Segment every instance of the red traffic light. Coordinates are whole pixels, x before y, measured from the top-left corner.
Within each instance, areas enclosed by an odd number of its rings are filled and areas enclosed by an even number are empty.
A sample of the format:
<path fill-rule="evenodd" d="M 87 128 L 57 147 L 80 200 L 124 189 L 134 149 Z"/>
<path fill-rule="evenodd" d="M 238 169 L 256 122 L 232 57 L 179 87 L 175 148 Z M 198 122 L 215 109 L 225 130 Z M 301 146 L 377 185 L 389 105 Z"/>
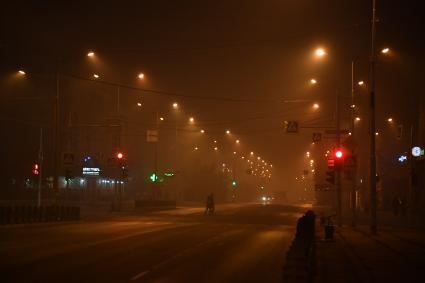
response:
<path fill-rule="evenodd" d="M 123 160 L 124 154 L 120 152 L 119 152 L 116 154 L 117 159 L 121 160 L 122 158 Z"/>
<path fill-rule="evenodd" d="M 35 175 L 39 175 L 39 167 L 38 163 L 35 163 L 33 166 L 32 174 L 33 173 Z"/>
<path fill-rule="evenodd" d="M 335 156 L 338 160 L 339 159 L 343 158 L 343 154 L 342 150 L 339 150 L 339 149 L 335 151 Z"/>

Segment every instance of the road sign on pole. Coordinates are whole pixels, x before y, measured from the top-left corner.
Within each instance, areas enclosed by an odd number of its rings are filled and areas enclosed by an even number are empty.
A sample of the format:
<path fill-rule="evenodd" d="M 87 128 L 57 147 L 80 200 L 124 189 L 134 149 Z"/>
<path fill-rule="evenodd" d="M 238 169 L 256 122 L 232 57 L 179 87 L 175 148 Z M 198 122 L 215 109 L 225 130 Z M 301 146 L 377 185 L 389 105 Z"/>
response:
<path fill-rule="evenodd" d="M 147 142 L 158 142 L 159 140 L 159 134 L 158 130 L 147 130 Z"/>
<path fill-rule="evenodd" d="M 285 129 L 286 133 L 298 133 L 299 131 L 299 125 L 298 121 L 286 121 L 284 122 L 285 126 Z"/>
<path fill-rule="evenodd" d="M 322 137 L 322 133 L 313 133 L 313 135 L 312 139 L 314 143 L 319 142 L 321 141 Z"/>
<path fill-rule="evenodd" d="M 73 166 L 74 164 L 75 157 L 74 159 L 74 153 L 70 152 L 64 152 L 62 155 L 62 159 L 64 167 L 65 166 Z"/>

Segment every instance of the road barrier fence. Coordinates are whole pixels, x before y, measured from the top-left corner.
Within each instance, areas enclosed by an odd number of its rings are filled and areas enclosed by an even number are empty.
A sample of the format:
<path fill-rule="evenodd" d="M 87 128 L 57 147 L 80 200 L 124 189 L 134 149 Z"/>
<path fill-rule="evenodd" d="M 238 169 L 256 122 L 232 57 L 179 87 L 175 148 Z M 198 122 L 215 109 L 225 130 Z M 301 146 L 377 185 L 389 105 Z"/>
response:
<path fill-rule="evenodd" d="M 16 224 L 33 223 L 48 222 L 65 221 L 75 221 L 80 219 L 80 207 L 70 206 L 40 206 L 23 205 L 19 206 L 0 206 L 0 225 Z"/>

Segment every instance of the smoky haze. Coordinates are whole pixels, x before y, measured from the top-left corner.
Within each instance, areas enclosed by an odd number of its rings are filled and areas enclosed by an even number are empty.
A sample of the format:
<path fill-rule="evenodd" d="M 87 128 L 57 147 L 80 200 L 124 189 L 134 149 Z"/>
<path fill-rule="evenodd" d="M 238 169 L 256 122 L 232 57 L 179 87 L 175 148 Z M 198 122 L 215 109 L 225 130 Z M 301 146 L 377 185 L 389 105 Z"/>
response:
<path fill-rule="evenodd" d="M 335 98 L 337 91 L 343 95 L 342 128 L 348 128 L 350 119 L 351 61 L 356 61 L 356 77 L 367 82 L 370 39 L 370 1 L 136 1 L 123 5 L 101 2 L 97 4 L 61 3 L 50 1 L 23 3 L 7 3 L 2 12 L 1 54 L 2 58 L 2 132 L 7 134 L 2 137 L 3 174 L 9 177 L 28 169 L 37 157 L 39 125 L 49 127 L 52 117 L 50 104 L 55 92 L 55 72 L 60 71 L 60 122 L 62 126 L 62 147 L 74 148 L 80 152 L 112 154 L 118 144 L 127 153 L 130 171 L 136 184 L 141 184 L 154 169 L 153 145 L 146 142 L 146 131 L 156 127 L 156 117 L 165 117 L 160 126 L 159 169 L 185 172 L 186 178 L 194 180 L 211 166 L 220 171 L 233 166 L 242 182 L 249 182 L 245 160 L 251 151 L 273 166 L 271 180 L 266 182 L 271 191 L 286 191 L 291 199 L 302 197 L 302 186 L 294 179 L 310 166 L 305 161 L 305 153 L 312 150 L 311 137 L 315 127 L 333 127 L 335 123 Z M 383 60 L 378 66 L 378 120 L 392 113 L 407 121 L 413 120 L 411 110 L 424 87 L 418 86 L 424 72 L 414 65 L 418 57 L 423 62 L 419 40 L 423 33 L 414 21 L 405 22 L 410 12 L 395 1 L 387 1 L 380 13 L 378 47 L 390 44 L 397 51 L 391 64 Z M 297 120 L 303 128 L 296 134 L 285 134 L 284 121 Z M 20 83 L 10 74 L 23 67 L 33 80 Z M 317 61 L 312 54 L 319 45 L 327 50 L 327 58 Z M 51 148 L 51 132 L 46 131 L 46 148 Z M 46 161 L 50 171 L 53 166 L 52 157 L 47 152 Z M 363 95 L 359 103 L 367 104 L 367 90 L 361 90 Z M 176 100 L 179 104 L 178 114 L 170 107 Z M 363 135 L 367 137 L 367 120 L 363 119 Z M 93 59 L 85 56 L 90 49 L 96 53 Z M 365 117 L 368 109 L 364 106 L 358 115 Z M 319 82 L 313 86 L 308 82 L 313 77 Z M 118 133 L 117 123 L 122 123 L 122 132 Z M 94 80 L 92 74 L 99 74 L 100 80 Z M 313 103 L 319 103 L 320 109 L 313 109 Z M 139 72 L 144 74 L 143 80 L 138 79 Z M 188 121 L 191 116 L 195 119 L 193 125 Z M 382 83 L 381 77 L 392 78 Z M 25 97 L 19 101 L 13 97 Z M 413 31 L 407 35 L 405 29 Z M 251 197 L 257 194 L 253 189 Z"/>

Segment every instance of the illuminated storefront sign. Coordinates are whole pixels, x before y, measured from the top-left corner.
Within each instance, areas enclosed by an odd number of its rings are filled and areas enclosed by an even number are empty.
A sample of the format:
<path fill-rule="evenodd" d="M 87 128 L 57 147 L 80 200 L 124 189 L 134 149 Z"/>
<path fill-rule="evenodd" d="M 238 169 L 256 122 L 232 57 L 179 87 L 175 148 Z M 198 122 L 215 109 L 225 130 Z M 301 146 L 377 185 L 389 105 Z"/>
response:
<path fill-rule="evenodd" d="M 82 173 L 83 175 L 92 176 L 99 176 L 100 174 L 100 170 L 101 172 L 100 168 L 92 167 L 83 167 L 83 171 Z"/>

